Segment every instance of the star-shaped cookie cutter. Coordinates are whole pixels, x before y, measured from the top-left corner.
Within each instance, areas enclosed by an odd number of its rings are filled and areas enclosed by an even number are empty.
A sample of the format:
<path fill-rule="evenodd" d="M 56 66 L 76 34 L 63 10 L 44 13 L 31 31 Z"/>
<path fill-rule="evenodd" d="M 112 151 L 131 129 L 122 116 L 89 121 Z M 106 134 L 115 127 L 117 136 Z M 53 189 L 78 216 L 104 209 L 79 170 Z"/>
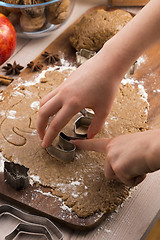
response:
<path fill-rule="evenodd" d="M 75 121 L 74 126 L 74 131 L 75 135 L 74 137 L 68 136 L 62 132 L 59 133 L 59 141 L 58 146 L 50 145 L 46 150 L 51 157 L 58 159 L 56 160 L 61 160 L 67 162 L 73 161 L 73 160 L 75 157 L 76 145 L 71 142 L 70 141 L 70 140 L 81 139 L 86 139 L 87 137 L 87 131 L 91 123 L 94 113 L 91 112 L 85 109 L 84 108 L 81 112 L 83 116 L 80 117 Z M 81 128 L 81 131 L 78 130 Z"/>

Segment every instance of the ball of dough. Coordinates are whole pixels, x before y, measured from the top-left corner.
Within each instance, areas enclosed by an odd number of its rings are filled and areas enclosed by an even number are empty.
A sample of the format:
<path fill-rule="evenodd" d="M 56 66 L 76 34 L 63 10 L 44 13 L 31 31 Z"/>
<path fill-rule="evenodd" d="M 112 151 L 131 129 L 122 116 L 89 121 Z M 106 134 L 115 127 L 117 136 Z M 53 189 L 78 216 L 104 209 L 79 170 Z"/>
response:
<path fill-rule="evenodd" d="M 81 49 L 85 49 L 93 51 L 97 51 L 101 49 L 105 42 L 115 35 L 118 31 L 122 29 L 132 18 L 131 14 L 123 10 L 117 9 L 119 10 L 106 11 L 103 9 L 97 9 L 99 10 L 94 10 L 93 12 L 86 15 L 76 24 L 74 28 L 73 33 L 70 37 L 70 41 L 73 47 L 78 51 Z"/>

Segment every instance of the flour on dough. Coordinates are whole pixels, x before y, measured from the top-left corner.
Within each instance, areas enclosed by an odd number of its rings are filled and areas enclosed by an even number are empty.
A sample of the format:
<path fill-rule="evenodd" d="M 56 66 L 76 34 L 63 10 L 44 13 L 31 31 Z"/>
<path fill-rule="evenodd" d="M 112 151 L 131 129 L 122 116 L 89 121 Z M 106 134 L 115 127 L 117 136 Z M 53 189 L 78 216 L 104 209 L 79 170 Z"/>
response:
<path fill-rule="evenodd" d="M 80 217 L 86 217 L 97 212 L 109 213 L 113 211 L 125 200 L 129 193 L 128 187 L 121 183 L 114 181 L 107 181 L 104 176 L 103 167 L 105 156 L 100 153 L 90 152 L 79 150 L 76 151 L 76 156 L 73 162 L 65 163 L 52 158 L 41 146 L 41 142 L 36 131 L 36 120 L 40 99 L 58 86 L 70 74 L 70 70 L 63 71 L 60 69 L 46 72 L 45 77 L 34 84 L 30 85 L 23 82 L 16 87 L 13 87 L 12 91 L 7 91 L 2 102 L 0 104 L 0 149 L 5 157 L 11 161 L 22 164 L 29 168 L 30 175 L 39 176 L 40 185 L 51 187 L 52 194 L 62 198 L 65 204 L 69 207 Z M 147 103 L 141 99 L 137 89 L 128 84 L 124 86 L 121 86 L 113 105 L 112 110 L 106 121 L 106 127 L 99 133 L 97 137 L 113 137 L 118 135 L 147 130 L 147 117 L 146 113 Z M 80 112 L 68 124 L 63 131 L 67 134 L 73 135 L 74 121 L 80 116 Z"/>

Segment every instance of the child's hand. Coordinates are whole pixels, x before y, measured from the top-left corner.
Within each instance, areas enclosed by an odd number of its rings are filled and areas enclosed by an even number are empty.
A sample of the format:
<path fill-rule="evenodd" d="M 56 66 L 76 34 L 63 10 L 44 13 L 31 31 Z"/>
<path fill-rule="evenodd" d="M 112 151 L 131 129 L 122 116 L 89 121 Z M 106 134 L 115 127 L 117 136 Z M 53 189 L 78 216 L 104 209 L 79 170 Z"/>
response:
<path fill-rule="evenodd" d="M 106 158 L 104 166 L 104 173 L 107 179 L 115 179 L 119 180 L 129 186 L 134 186 L 138 184 L 143 181 L 146 175 L 144 174 L 155 171 L 160 169 L 160 130 L 155 130 L 153 131 L 148 131 L 141 133 L 137 133 L 119 136 L 114 138 L 110 138 L 82 140 L 77 140 L 73 142 L 80 148 L 91 151 L 103 152 L 106 154 Z"/>
<path fill-rule="evenodd" d="M 119 83 L 122 78 L 118 71 L 114 71 L 110 67 L 111 57 L 109 63 L 101 64 L 103 57 L 99 57 L 100 54 L 97 54 L 94 58 L 89 60 L 72 73 L 70 77 L 65 81 L 56 89 L 50 93 L 41 100 L 37 123 L 37 130 L 39 134 L 42 140 L 43 138 L 42 147 L 47 147 L 51 144 L 53 140 L 61 130 L 69 121 L 73 116 L 86 107 L 92 109 L 95 113 L 95 115 L 88 131 L 88 138 L 92 138 L 96 134 L 98 133 L 103 126 L 106 118 L 109 112 L 117 91 L 119 86 Z M 55 115 L 47 130 L 46 129 L 48 122 L 49 117 Z M 119 79 L 116 81 L 114 80 Z"/>
<path fill-rule="evenodd" d="M 121 80 L 133 62 L 148 48 L 157 42 L 160 37 L 160 32 L 159 28 L 160 16 L 159 12 L 160 6 L 160 1 L 156 0 L 152 0 L 118 33 L 104 44 L 103 48 L 98 53 L 98 54 L 79 67 L 70 77 L 55 90 L 42 99 L 39 111 L 37 123 L 37 130 L 42 140 L 43 138 L 42 147 L 47 147 L 51 144 L 53 140 L 61 130 L 69 121 L 74 115 L 86 107 L 91 108 L 95 113 L 95 115 L 88 131 L 88 138 L 91 138 L 101 129 L 110 110 Z M 48 129 L 46 131 L 49 117 L 55 115 Z"/>

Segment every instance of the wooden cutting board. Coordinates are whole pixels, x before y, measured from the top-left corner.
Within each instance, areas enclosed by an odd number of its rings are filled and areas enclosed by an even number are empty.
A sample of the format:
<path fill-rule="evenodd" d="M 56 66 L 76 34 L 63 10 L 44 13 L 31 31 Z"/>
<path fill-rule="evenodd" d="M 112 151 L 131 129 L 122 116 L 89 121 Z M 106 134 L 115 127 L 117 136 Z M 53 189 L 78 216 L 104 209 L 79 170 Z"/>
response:
<path fill-rule="evenodd" d="M 9 186 L 4 180 L 3 173 L 0 173 L 0 196 L 8 200 L 13 204 L 17 205 L 26 209 L 33 213 L 40 214 L 46 216 L 52 220 L 55 220 L 64 224 L 64 223 L 71 227 L 75 229 L 86 230 L 97 226 L 106 216 L 103 214 L 95 214 L 87 218 L 80 218 L 74 213 L 66 209 L 62 210 L 61 206 L 62 202 L 58 198 L 47 195 L 42 194 L 41 192 L 49 192 L 50 189 L 47 189 L 42 187 L 31 186 L 24 190 L 20 191 L 16 191 Z M 147 92 L 150 105 L 149 115 L 148 122 L 150 126 L 156 127 L 160 127 L 160 110 L 159 91 L 156 90 L 160 88 L 160 48 L 160 44 L 158 44 L 144 54 L 145 62 L 141 64 L 139 68 L 133 76 L 139 81 L 143 80 Z M 52 52 L 60 54 L 63 54 L 64 58 L 71 63 L 75 64 L 75 50 L 71 46 L 69 42 L 69 37 L 74 28 L 72 24 L 68 29 L 47 47 L 44 51 Z M 26 68 L 20 75 L 22 79 L 29 80 L 31 81 L 37 73 L 30 72 L 30 70 Z M 6 90 L 7 92 L 12 90 L 13 86 L 17 84 L 18 80 L 15 80 Z M 43 62 L 41 55 L 34 60 L 34 62 L 40 61 L 38 62 Z M 43 69 L 47 68 L 43 61 L 44 67 Z M 88 10 L 93 12 L 93 9 Z"/>
<path fill-rule="evenodd" d="M 123 6 L 142 6 L 146 5 L 149 1 L 150 0 L 110 0 L 109 3 L 111 6 L 116 6 L 116 7 L 120 6 L 118 7 Z"/>

